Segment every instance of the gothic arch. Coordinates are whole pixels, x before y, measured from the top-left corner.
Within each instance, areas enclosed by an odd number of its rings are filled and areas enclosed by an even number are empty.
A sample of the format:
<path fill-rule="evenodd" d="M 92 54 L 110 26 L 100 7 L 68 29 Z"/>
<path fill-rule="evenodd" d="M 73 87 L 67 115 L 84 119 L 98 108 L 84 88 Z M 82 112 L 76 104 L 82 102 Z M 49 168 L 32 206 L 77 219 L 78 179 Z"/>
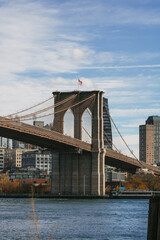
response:
<path fill-rule="evenodd" d="M 86 108 L 82 114 L 82 141 L 87 141 L 85 142 L 91 143 L 92 141 L 92 114 L 89 108 Z"/>
<path fill-rule="evenodd" d="M 64 134 L 68 135 L 69 136 L 74 137 L 74 115 L 71 109 L 69 108 L 66 112 L 65 110 L 64 117 L 64 121 L 63 125 L 64 123 L 63 129 L 64 127 Z"/>

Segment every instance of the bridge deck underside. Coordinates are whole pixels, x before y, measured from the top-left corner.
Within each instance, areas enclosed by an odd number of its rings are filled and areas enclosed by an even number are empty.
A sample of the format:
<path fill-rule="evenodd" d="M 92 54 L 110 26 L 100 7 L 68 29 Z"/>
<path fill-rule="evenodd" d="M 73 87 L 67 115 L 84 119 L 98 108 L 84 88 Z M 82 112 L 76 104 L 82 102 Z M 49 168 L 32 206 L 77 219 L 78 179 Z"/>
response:
<path fill-rule="evenodd" d="M 110 157 L 106 157 L 105 160 L 106 165 L 108 165 L 112 167 L 116 167 L 117 168 L 131 173 L 135 173 L 136 171 L 139 167 L 136 166 L 130 163 L 114 158 Z"/>
<path fill-rule="evenodd" d="M 34 126 L 31 125 L 18 122 L 14 124 L 12 123 L 7 123 L 3 122 L 1 123 L 0 124 L 0 136 L 28 143 L 45 148 L 47 148 L 59 151 L 70 152 L 74 152 L 78 150 L 76 149 L 82 149 L 86 151 L 91 151 L 91 145 L 77 139 L 74 139 L 70 137 L 54 131 Z"/>
<path fill-rule="evenodd" d="M 135 173 L 138 168 L 142 168 L 150 170 L 150 171 L 155 173 L 155 174 L 160 176 L 160 169 L 158 169 L 158 168 L 145 163 L 146 162 L 139 161 L 137 160 L 122 154 L 112 150 L 108 149 L 106 149 L 106 164 L 113 167 L 119 168 L 128 172 Z"/>
<path fill-rule="evenodd" d="M 14 130 L 2 129 L 0 126 L 0 134 L 3 138 L 4 137 L 12 139 L 19 141 L 20 141 L 44 148 L 52 149 L 57 150 L 61 150 L 65 152 L 66 151 L 73 151 L 73 147 L 69 147 L 62 143 L 58 143 L 55 141 L 48 139 L 47 139 L 44 137 L 34 136 L 30 134 L 22 132 L 20 133 Z"/>

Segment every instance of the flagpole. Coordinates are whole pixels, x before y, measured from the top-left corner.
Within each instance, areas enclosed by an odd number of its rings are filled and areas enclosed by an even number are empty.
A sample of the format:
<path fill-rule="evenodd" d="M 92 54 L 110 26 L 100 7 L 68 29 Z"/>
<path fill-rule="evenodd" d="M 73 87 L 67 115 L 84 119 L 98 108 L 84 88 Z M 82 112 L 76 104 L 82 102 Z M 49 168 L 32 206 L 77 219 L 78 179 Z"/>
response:
<path fill-rule="evenodd" d="M 78 92 L 79 90 L 79 84 L 81 86 L 82 85 L 82 81 L 78 78 Z"/>

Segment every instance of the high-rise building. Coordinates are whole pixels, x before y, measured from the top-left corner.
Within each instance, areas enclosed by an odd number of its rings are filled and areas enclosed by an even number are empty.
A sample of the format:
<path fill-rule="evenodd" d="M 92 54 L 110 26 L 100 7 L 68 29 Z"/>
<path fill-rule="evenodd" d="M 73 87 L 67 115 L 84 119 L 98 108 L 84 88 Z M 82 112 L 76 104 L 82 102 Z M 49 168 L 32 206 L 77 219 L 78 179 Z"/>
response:
<path fill-rule="evenodd" d="M 104 135 L 104 147 L 111 149 L 112 149 L 112 134 L 111 123 L 110 119 L 109 114 L 108 99 L 107 98 L 103 98 L 103 119 Z"/>
<path fill-rule="evenodd" d="M 149 116 L 147 120 L 145 125 L 140 125 L 139 128 L 139 159 L 149 164 L 156 164 L 160 163 L 160 117 L 158 116 Z"/>

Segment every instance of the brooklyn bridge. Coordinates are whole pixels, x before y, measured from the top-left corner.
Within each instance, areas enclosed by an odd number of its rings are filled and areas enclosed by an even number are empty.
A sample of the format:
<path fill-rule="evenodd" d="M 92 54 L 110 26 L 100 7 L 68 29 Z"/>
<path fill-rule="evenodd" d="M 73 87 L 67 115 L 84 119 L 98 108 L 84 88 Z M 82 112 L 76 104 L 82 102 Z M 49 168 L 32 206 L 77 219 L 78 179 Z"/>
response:
<path fill-rule="evenodd" d="M 28 124 L 23 122 L 34 118 L 32 113 L 17 117 L 11 118 L 11 114 L 5 117 L 0 117 L 0 136 L 21 141 L 49 149 L 54 152 L 52 182 L 52 194 L 57 195 L 84 195 L 84 185 L 85 187 L 85 194 L 93 196 L 105 196 L 105 165 L 112 166 L 128 172 L 135 173 L 138 168 L 146 168 L 155 174 L 160 176 L 160 170 L 139 160 L 135 157 L 130 157 L 123 154 L 118 151 L 112 149 L 112 141 L 107 134 L 108 134 L 104 126 L 104 116 L 107 115 L 110 122 L 112 120 L 107 106 L 106 106 L 102 91 L 74 91 L 72 92 L 53 92 L 54 104 L 50 107 L 34 112 L 34 114 L 39 114 L 50 108 L 54 108 L 54 117 L 52 130 L 46 129 L 41 127 Z M 82 117 L 86 109 L 89 110 L 91 117 L 91 143 L 89 143 L 82 141 L 82 134 L 83 126 Z M 64 118 L 65 114 L 69 109 L 72 111 L 74 118 L 74 137 L 71 137 L 64 134 Z M 106 140 L 108 148 L 106 147 Z"/>

